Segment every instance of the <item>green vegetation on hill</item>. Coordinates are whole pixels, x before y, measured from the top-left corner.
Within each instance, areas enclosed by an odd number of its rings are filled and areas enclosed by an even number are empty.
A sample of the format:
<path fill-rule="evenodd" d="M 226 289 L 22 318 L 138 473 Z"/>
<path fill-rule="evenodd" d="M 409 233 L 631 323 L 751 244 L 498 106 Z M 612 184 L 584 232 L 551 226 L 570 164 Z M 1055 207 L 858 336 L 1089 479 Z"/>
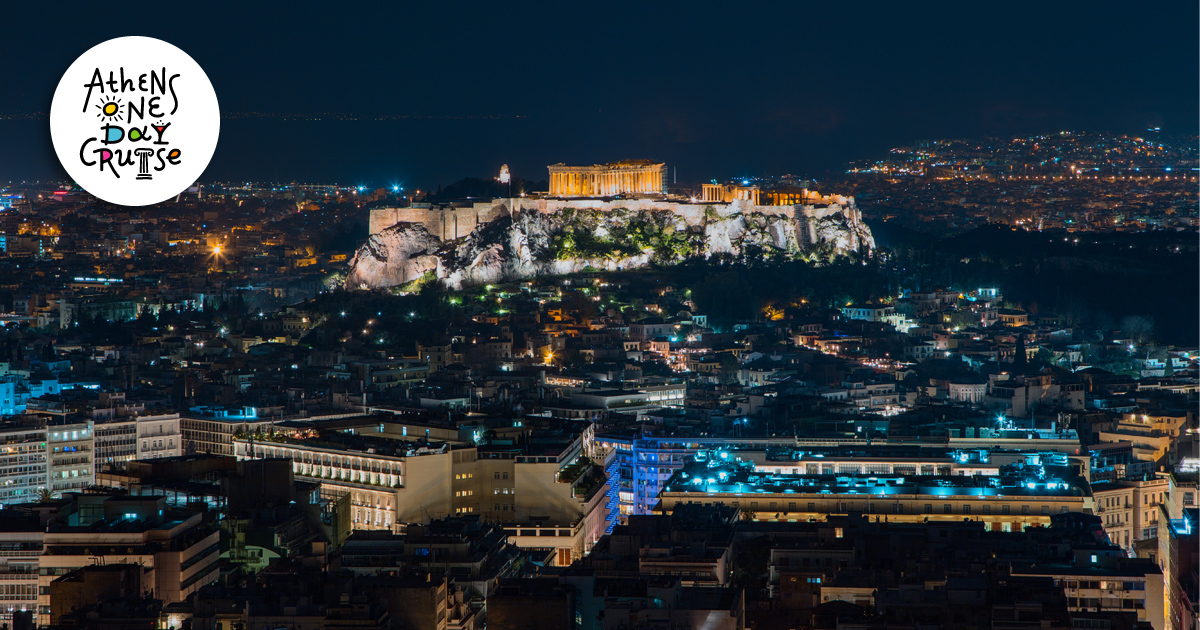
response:
<path fill-rule="evenodd" d="M 627 242 L 623 242 L 611 239 L 598 237 L 592 232 L 584 230 L 570 230 L 554 235 L 551 246 L 551 252 L 553 257 L 558 260 L 608 258 L 617 258 L 636 255 L 642 252 L 639 248 Z"/>
<path fill-rule="evenodd" d="M 567 208 L 560 213 L 565 228 L 552 239 L 551 254 L 557 260 L 580 258 L 615 258 L 633 256 L 649 252 L 656 263 L 665 264 L 682 261 L 699 253 L 703 243 L 703 234 L 698 231 L 677 228 L 675 215 L 666 211 L 646 211 L 634 213 L 622 207 L 611 213 L 582 209 Z"/>

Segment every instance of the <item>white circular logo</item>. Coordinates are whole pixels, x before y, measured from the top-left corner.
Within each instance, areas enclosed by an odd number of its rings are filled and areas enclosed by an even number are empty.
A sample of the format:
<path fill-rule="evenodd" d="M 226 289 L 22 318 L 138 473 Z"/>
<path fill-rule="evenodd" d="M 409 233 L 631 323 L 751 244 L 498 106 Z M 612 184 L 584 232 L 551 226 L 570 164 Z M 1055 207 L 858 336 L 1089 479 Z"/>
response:
<path fill-rule="evenodd" d="M 50 110 L 51 136 L 60 162 L 78 185 L 100 199 L 125 206 L 143 206 L 167 200 L 193 185 L 206 168 L 214 152 L 219 135 L 220 117 L 216 96 L 208 77 L 194 60 L 179 48 L 155 38 L 132 36 L 109 40 L 86 51 L 70 66 L 57 86 Z"/>

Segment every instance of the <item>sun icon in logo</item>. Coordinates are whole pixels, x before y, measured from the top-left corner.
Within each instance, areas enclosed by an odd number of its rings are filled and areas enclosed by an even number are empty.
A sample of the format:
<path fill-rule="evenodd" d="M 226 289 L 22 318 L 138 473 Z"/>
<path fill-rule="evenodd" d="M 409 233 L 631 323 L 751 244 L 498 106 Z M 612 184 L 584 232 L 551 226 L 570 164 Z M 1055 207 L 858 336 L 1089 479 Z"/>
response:
<path fill-rule="evenodd" d="M 111 99 L 100 103 L 96 106 L 100 111 L 98 118 L 111 120 L 119 118 L 120 115 L 121 105 L 120 101 L 115 99 Z"/>

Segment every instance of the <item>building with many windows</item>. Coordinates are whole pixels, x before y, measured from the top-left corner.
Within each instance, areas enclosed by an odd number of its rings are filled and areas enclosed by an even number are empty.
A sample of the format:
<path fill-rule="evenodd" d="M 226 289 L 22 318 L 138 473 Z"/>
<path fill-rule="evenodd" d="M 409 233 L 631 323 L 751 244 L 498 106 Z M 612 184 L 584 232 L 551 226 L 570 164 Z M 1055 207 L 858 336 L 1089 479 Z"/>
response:
<path fill-rule="evenodd" d="M 1158 518 L 1158 507 L 1167 503 L 1170 498 L 1170 481 L 1166 474 L 1137 479 L 1128 479 L 1093 482 L 1092 487 L 1096 514 L 1101 518 L 1106 532 L 1113 543 L 1131 552 L 1136 541 L 1156 539 L 1160 522 Z"/>
<path fill-rule="evenodd" d="M 141 416 L 137 415 L 123 416 L 95 422 L 95 449 L 94 463 L 97 474 L 108 467 L 121 467 L 131 460 L 182 456 L 183 450 L 179 413 L 166 414 Z"/>
<path fill-rule="evenodd" d="M 1075 467 L 1046 464 L 1017 463 L 1000 466 L 997 474 L 951 475 L 894 474 L 859 472 L 808 474 L 758 472 L 753 462 L 745 461 L 726 451 L 702 451 L 667 481 L 655 509 L 656 513 L 671 513 L 677 505 L 692 503 L 733 505 L 755 520 L 804 522 L 841 514 L 861 513 L 900 522 L 958 521 L 965 520 L 979 521 L 989 530 L 1010 531 L 1049 524 L 1052 515 L 1093 509 L 1087 483 Z"/>
<path fill-rule="evenodd" d="M 49 460 L 49 480 L 47 485 L 51 492 L 57 494 L 85 489 L 94 483 L 94 445 L 93 424 L 91 420 L 79 421 L 68 419 L 54 419 L 47 424 L 47 456 Z"/>
<path fill-rule="evenodd" d="M 0 623 L 13 627 L 13 612 L 30 611 L 36 616 L 39 593 L 39 559 L 42 553 L 45 527 L 38 515 L 26 510 L 8 508 L 0 511 L 0 584 Z"/>
<path fill-rule="evenodd" d="M 1060 435 L 1031 431 L 998 432 L 987 437 L 951 437 L 949 446 L 924 444 L 918 441 L 873 444 L 868 440 L 798 440 L 791 438 L 640 437 L 601 430 L 586 439 L 587 452 L 598 460 L 614 453 L 610 491 L 615 492 L 622 520 L 631 514 L 651 514 L 658 501 L 659 495 L 671 476 L 690 462 L 697 453 L 714 449 L 723 450 L 753 464 L 759 472 L 778 474 L 859 474 L 863 473 L 941 475 L 998 474 L 1000 465 L 1020 463 L 1048 464 L 1058 466 L 1076 465 L 1086 473 L 1086 458 L 1078 457 L 1079 441 L 1072 431 Z"/>
<path fill-rule="evenodd" d="M 76 569 L 96 564 L 136 564 L 143 568 L 143 585 L 150 585 L 149 590 L 166 604 L 182 601 L 202 587 L 215 581 L 219 574 L 219 533 L 215 526 L 205 522 L 200 512 L 168 508 L 165 497 L 135 497 L 101 494 L 73 495 L 68 505 L 46 526 L 39 564 L 39 615 L 49 613 L 50 582 Z M 0 531 L 0 542 L 8 539 L 9 533 Z"/>
<path fill-rule="evenodd" d="M 204 453 L 231 456 L 235 455 L 233 440 L 235 435 L 267 431 L 274 425 L 290 419 L 276 413 L 266 413 L 255 407 L 221 408 L 207 407 L 196 407 L 180 418 L 180 430 L 182 445 L 186 452 Z M 309 417 L 304 420 L 314 420 L 344 418 L 362 415 L 356 413 L 344 413 Z"/>
<path fill-rule="evenodd" d="M 261 438 L 242 436 L 232 438 L 237 458 L 290 458 L 296 478 L 320 484 L 322 498 L 330 502 L 349 496 L 351 529 L 402 531 L 403 525 L 452 516 L 474 515 L 504 524 L 514 542 L 523 547 L 556 551 L 557 562 L 567 564 L 584 554 L 616 522 L 616 503 L 610 500 L 604 469 L 584 456 L 580 438 L 552 435 L 527 437 L 523 445 L 487 445 L 409 440 L 394 429 L 379 430 L 379 417 L 363 417 L 359 427 L 344 419 L 330 423 L 336 430 L 297 425 Z"/>
<path fill-rule="evenodd" d="M 12 419 L 0 426 L 0 504 L 7 504 L 37 501 L 48 483 L 48 467 L 46 431 L 44 422 L 36 419 Z"/>

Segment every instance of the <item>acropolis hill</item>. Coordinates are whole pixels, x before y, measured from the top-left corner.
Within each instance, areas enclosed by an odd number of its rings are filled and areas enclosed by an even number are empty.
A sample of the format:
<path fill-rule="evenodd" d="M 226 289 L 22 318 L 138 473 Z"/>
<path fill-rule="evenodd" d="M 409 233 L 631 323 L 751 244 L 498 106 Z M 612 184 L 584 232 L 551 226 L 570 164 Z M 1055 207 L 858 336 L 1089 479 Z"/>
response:
<path fill-rule="evenodd" d="M 442 205 L 416 204 L 412 207 L 372 209 L 369 240 L 359 248 L 346 281 L 347 288 L 385 288 L 437 277 L 453 287 L 577 272 L 587 269 L 624 270 L 722 255 L 742 260 L 776 257 L 824 262 L 850 252 L 870 251 L 875 243 L 851 197 L 821 194 L 806 189 L 762 190 L 752 186 L 705 184 L 699 198 L 686 198 L 667 194 L 665 165 L 644 160 L 584 167 L 550 166 L 550 191 L 544 194 Z"/>

